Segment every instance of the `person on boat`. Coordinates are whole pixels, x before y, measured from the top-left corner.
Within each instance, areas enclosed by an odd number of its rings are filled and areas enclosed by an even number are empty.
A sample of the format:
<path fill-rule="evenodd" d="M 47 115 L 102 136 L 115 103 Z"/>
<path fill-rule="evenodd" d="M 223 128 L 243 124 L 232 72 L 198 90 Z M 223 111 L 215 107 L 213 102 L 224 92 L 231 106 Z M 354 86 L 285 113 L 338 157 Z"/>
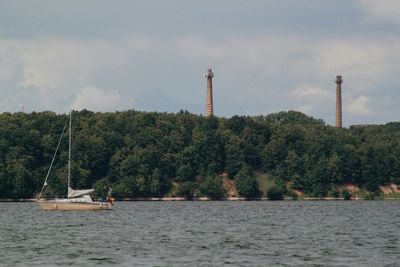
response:
<path fill-rule="evenodd" d="M 109 204 L 114 205 L 115 201 L 116 200 L 112 197 L 107 196 L 109 197 L 106 198 L 106 202 L 111 203 Z"/>
<path fill-rule="evenodd" d="M 111 203 L 109 204 L 114 205 L 115 201 L 115 198 L 111 197 L 112 190 L 110 186 L 109 189 L 106 200 L 106 202 Z"/>

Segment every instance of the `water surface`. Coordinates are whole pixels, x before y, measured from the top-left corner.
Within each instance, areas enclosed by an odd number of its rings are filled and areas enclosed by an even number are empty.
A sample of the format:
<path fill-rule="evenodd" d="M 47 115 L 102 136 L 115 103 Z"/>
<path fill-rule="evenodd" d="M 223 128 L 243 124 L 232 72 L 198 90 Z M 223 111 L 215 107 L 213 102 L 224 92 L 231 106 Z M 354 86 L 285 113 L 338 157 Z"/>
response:
<path fill-rule="evenodd" d="M 400 266 L 400 202 L 394 201 L 289 201 L 273 202 L 269 201 L 237 202 L 118 202 L 114 210 L 93 212 L 66 212 L 42 211 L 36 203 L 0 203 L 0 266 L 100 266 L 275 266 Z"/>

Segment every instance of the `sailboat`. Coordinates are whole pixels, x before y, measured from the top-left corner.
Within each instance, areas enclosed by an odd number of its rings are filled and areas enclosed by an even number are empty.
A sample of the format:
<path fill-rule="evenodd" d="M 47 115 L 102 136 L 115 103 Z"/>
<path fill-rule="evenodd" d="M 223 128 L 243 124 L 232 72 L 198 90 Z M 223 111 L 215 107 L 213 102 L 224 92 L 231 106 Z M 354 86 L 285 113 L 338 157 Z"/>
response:
<path fill-rule="evenodd" d="M 77 211 L 98 210 L 107 210 L 111 209 L 114 204 L 114 199 L 110 197 L 111 191 L 110 190 L 106 201 L 94 201 L 90 195 L 95 189 L 90 189 L 76 190 L 71 188 L 71 154 L 72 132 L 72 110 L 69 114 L 69 146 L 68 169 L 68 193 L 67 198 L 43 199 L 41 197 L 47 182 L 52 166 L 61 142 L 61 140 L 66 128 L 67 122 L 65 124 L 61 135 L 55 152 L 46 177 L 37 201 L 40 206 L 43 210 Z"/>

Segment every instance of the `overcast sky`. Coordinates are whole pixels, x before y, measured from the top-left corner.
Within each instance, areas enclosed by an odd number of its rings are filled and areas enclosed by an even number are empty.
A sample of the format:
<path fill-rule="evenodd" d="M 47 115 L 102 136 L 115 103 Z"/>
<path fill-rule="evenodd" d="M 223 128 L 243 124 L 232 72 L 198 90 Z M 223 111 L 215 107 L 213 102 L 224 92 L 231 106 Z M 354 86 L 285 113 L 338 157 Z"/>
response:
<path fill-rule="evenodd" d="M 149 0 L 143 1 L 123 0 L 54 0 L 28 1 L 0 0 L 0 112 L 17 112 L 23 103 L 26 112 L 50 110 L 63 114 L 71 108 L 98 111 L 132 110 L 177 112 L 182 109 L 198 114 L 205 114 L 206 81 L 205 74 L 208 66 L 214 69 L 214 112 L 216 116 L 229 117 L 236 115 L 262 115 L 285 110 L 298 110 L 333 125 L 335 120 L 335 76 L 342 75 L 344 81 L 343 86 L 344 125 L 400 121 L 400 0 L 206 0 L 198 1 L 176 0 Z"/>

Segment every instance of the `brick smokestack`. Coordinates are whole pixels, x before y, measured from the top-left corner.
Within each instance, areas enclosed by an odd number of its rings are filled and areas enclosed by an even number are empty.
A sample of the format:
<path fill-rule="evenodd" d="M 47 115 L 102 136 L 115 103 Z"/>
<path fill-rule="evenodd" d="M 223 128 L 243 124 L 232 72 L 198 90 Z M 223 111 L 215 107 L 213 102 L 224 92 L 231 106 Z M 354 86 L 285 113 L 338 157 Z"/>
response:
<path fill-rule="evenodd" d="M 339 75 L 338 75 L 335 82 L 336 84 L 336 127 L 338 128 L 342 128 L 342 91 L 341 85 L 343 81 L 342 82 L 342 77 Z"/>
<path fill-rule="evenodd" d="M 207 105 L 206 116 L 213 116 L 213 99 L 212 82 L 212 78 L 214 77 L 214 73 L 213 73 L 211 68 L 209 68 L 206 75 L 207 81 Z"/>

